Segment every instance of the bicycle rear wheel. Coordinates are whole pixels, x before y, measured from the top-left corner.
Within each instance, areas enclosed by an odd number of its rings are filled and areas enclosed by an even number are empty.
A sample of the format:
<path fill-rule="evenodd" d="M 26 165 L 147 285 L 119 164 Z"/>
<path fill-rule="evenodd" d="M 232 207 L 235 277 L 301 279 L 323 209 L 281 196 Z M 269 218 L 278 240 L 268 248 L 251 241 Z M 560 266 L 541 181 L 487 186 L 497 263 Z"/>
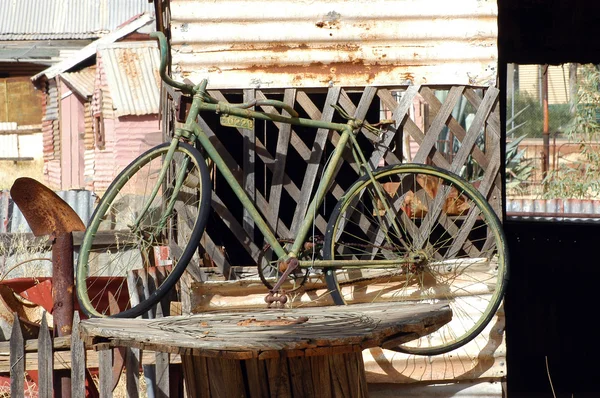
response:
<path fill-rule="evenodd" d="M 422 355 L 435 355 L 447 352 L 466 344 L 481 332 L 493 317 L 501 302 L 508 277 L 508 257 L 504 234 L 498 218 L 483 196 L 473 186 L 456 175 L 431 166 L 407 164 L 378 169 L 374 173 L 375 183 L 366 176 L 358 180 L 345 194 L 336 206 L 328 224 L 324 247 L 324 258 L 339 260 L 402 260 L 392 266 L 360 267 L 352 269 L 326 269 L 327 286 L 336 304 L 384 301 L 410 303 L 447 301 L 453 312 L 452 321 L 428 335 L 397 347 L 397 351 Z"/>
<path fill-rule="evenodd" d="M 190 260 L 197 255 L 197 248 L 205 226 L 210 206 L 211 184 L 205 161 L 196 149 L 188 144 L 180 142 L 169 165 L 169 171 L 163 181 L 159 181 L 159 174 L 169 147 L 169 143 L 162 144 L 151 149 L 138 157 L 119 174 L 107 190 L 94 212 L 85 233 L 78 257 L 76 280 L 77 294 L 81 309 L 90 317 L 135 317 L 145 313 L 170 292 L 183 273 Z M 181 174 L 183 181 L 180 189 L 175 189 L 177 178 Z M 159 187 L 157 194 L 153 198 L 151 194 L 158 183 Z M 173 203 L 171 212 L 167 210 L 169 203 Z"/>

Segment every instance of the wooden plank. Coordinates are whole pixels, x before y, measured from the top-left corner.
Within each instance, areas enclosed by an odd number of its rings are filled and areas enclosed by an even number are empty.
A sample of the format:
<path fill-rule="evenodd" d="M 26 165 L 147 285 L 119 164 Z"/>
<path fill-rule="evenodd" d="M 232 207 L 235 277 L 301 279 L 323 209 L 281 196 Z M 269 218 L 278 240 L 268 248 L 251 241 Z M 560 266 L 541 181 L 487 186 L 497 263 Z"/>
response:
<path fill-rule="evenodd" d="M 209 257 L 213 260 L 221 274 L 229 278 L 230 273 L 231 265 L 221 249 L 221 247 L 215 243 L 207 233 L 204 233 L 201 239 L 201 243 Z"/>
<path fill-rule="evenodd" d="M 99 357 L 99 388 L 100 398 L 112 398 L 112 388 L 113 384 L 112 375 L 112 350 L 106 343 L 100 346 L 102 347 L 98 347 Z"/>
<path fill-rule="evenodd" d="M 419 90 L 420 86 L 418 85 L 408 87 L 399 103 L 397 105 L 396 101 L 388 90 L 378 89 L 378 97 L 391 109 L 393 109 L 392 115 L 395 122 L 394 126 L 399 131 L 400 131 L 405 119 L 409 116 L 409 111 L 412 105 L 415 97 Z M 388 150 L 391 143 L 395 136 L 389 129 L 387 132 L 380 137 L 377 144 L 368 162 L 373 169 L 377 168 L 381 159 Z"/>
<path fill-rule="evenodd" d="M 245 397 L 244 379 L 239 361 L 217 358 L 206 358 L 206 360 L 208 371 L 208 378 L 210 386 L 210 396 L 217 397 Z"/>
<path fill-rule="evenodd" d="M 352 390 L 356 392 L 356 396 L 361 397 L 369 397 L 368 387 L 365 374 L 364 367 L 363 355 L 361 351 L 360 356 L 355 353 L 341 354 L 351 365 L 346 367 L 348 373 L 348 377 L 349 381 L 355 385 Z"/>
<path fill-rule="evenodd" d="M 44 312 L 38 338 L 38 385 L 39 397 L 49 398 L 53 397 L 53 366 L 54 364 L 52 352 L 52 340 L 49 331 L 46 316 Z"/>
<path fill-rule="evenodd" d="M 169 358 L 169 353 L 157 352 L 155 353 L 156 361 L 155 367 L 156 381 L 156 389 L 155 393 L 157 398 L 168 398 L 170 395 L 170 387 Z"/>
<path fill-rule="evenodd" d="M 269 388 L 269 396 L 273 397 L 290 398 L 292 397 L 288 367 L 285 358 L 274 358 L 265 360 L 265 364 L 267 376 L 266 378 Z"/>
<path fill-rule="evenodd" d="M 314 385 L 312 376 L 311 374 L 310 361 L 302 357 L 292 357 L 287 359 L 290 374 L 292 395 L 295 397 L 303 397 L 316 396 L 322 387 L 318 385 Z"/>
<path fill-rule="evenodd" d="M 71 338 L 71 397 L 85 397 L 85 374 L 86 370 L 85 353 L 85 349 L 83 341 L 81 339 L 79 332 L 79 325 L 80 319 L 79 312 L 75 310 L 73 317 L 73 324 Z"/>
<path fill-rule="evenodd" d="M 425 139 L 425 135 L 419 128 L 411 119 L 407 119 L 404 126 L 404 130 L 421 146 Z M 450 164 L 445 158 L 439 151 L 434 151 L 432 155 L 432 160 L 435 165 L 444 169 L 450 169 Z M 417 163 L 413 157 L 412 163 Z"/>
<path fill-rule="evenodd" d="M 10 397 L 23 398 L 24 394 L 25 366 L 25 356 L 24 341 L 19 319 L 18 315 L 14 312 L 13 324 L 10 339 Z"/>
<path fill-rule="evenodd" d="M 430 127 L 427 131 L 418 151 L 413 160 L 414 163 L 425 163 L 427 158 L 434 149 L 440 133 L 445 126 L 447 121 L 450 116 L 453 109 L 460 98 L 464 90 L 464 86 L 455 86 L 450 89 L 447 97 L 442 106 L 435 116 Z"/>
<path fill-rule="evenodd" d="M 253 238 L 244 227 L 240 224 L 220 198 L 216 192 L 212 191 L 211 200 L 212 206 L 215 211 L 221 218 L 221 220 L 244 246 L 244 247 L 254 260 L 257 261 L 260 254 L 261 249 L 254 243 Z"/>
<path fill-rule="evenodd" d="M 254 129 L 242 129 L 243 137 L 243 184 L 242 186 L 251 200 L 254 200 L 256 195 L 255 178 L 255 133 Z M 254 233 L 254 222 L 246 209 L 243 209 L 243 229 L 252 237 Z M 243 92 L 243 101 L 246 102 L 252 101 L 255 97 L 255 89 L 245 89 Z"/>
<path fill-rule="evenodd" d="M 431 110 L 435 113 L 439 112 L 442 104 L 436 96 L 431 88 L 425 86 L 421 89 L 420 93 L 427 102 Z M 450 116 L 447 125 L 449 128 L 461 142 L 465 139 L 467 133 L 454 117 Z M 484 153 L 476 146 L 473 147 L 472 156 L 483 169 L 487 168 L 489 162 Z M 469 89 L 467 88 L 463 93 L 465 96 Z"/>
<path fill-rule="evenodd" d="M 140 365 L 140 361 L 141 353 L 139 349 L 131 348 L 126 348 L 125 362 L 125 370 L 126 374 L 125 377 L 127 398 L 139 398 L 139 387 Z"/>
<path fill-rule="evenodd" d="M 367 113 L 377 92 L 377 88 L 373 86 L 369 86 L 364 88 L 359 104 L 355 106 L 347 93 L 343 90 L 339 99 L 339 103 L 347 113 L 356 119 L 364 120 Z M 364 128 L 360 130 L 370 141 L 375 141 L 378 137 Z"/>
<path fill-rule="evenodd" d="M 477 111 L 474 119 L 467 132 L 467 135 L 463 141 L 459 150 L 456 154 L 452 162 L 451 171 L 457 173 L 462 168 L 474 145 L 489 115 L 492 108 L 496 102 L 499 94 L 499 90 L 491 86 L 486 92 L 484 99 Z"/>
<path fill-rule="evenodd" d="M 269 197 L 270 213 L 265 217 L 273 230 L 277 231 L 277 224 L 282 188 L 284 179 L 287 154 L 291 137 L 291 124 L 282 124 L 279 133 L 277 141 L 275 160 L 274 166 L 272 171 L 273 173 Z M 293 107 L 295 102 L 296 93 L 296 89 L 285 89 L 283 102 Z M 284 110 L 281 112 L 286 116 L 291 116 Z"/>
<path fill-rule="evenodd" d="M 265 366 L 265 361 L 261 361 L 256 358 L 243 361 L 246 371 L 249 396 L 250 398 L 263 397 L 269 396 L 269 389 L 268 384 L 264 382 L 267 378 Z M 294 395 L 300 397 L 306 395 Z"/>
<path fill-rule="evenodd" d="M 280 350 L 291 350 L 297 355 L 322 355 L 311 351 L 321 347 L 358 345 L 362 348 L 381 345 L 391 339 L 395 341 L 409 333 L 431 332 L 430 327 L 440 327 L 451 319 L 451 310 L 443 304 L 401 305 L 392 306 L 385 302 L 343 306 L 335 306 L 312 308 L 305 307 L 281 310 L 263 310 L 230 311 L 221 313 L 211 312 L 186 316 L 155 319 L 116 319 L 111 318 L 89 319 L 81 322 L 82 335 L 87 339 L 108 339 L 111 345 L 130 347 L 166 352 L 186 353 L 192 348 L 197 355 L 218 358 L 245 359 L 265 357 L 264 353 L 271 352 L 277 356 Z M 284 326 L 269 327 L 271 322 L 284 322 Z M 296 322 L 292 321 L 306 317 L 306 321 Z M 262 326 L 261 322 L 266 322 L 268 326 Z"/>
<path fill-rule="evenodd" d="M 329 130 L 323 129 L 318 129 L 315 138 L 301 188 L 301 195 L 297 201 L 297 205 L 294 211 L 291 228 L 292 236 L 294 236 L 298 231 L 307 211 L 319 169 L 321 160 Z M 335 104 L 338 100 L 341 91 L 340 87 L 329 88 L 327 95 L 323 111 L 320 120 L 329 122 L 332 120 L 335 110 L 331 105 Z"/>
<path fill-rule="evenodd" d="M 330 371 L 329 367 L 328 358 L 324 356 L 312 356 L 306 359 L 310 360 L 310 365 L 312 369 L 311 375 L 312 377 L 312 384 L 315 386 L 319 386 L 319 390 L 320 392 L 319 396 L 323 398 L 332 398 L 332 392 L 330 388 L 331 385 L 330 380 Z"/>

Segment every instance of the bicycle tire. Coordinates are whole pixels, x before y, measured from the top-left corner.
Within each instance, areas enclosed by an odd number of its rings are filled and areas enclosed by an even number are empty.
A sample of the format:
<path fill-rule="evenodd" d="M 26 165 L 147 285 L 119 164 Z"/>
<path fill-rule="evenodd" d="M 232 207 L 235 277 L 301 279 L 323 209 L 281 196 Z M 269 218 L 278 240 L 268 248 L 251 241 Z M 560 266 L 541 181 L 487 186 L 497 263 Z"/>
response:
<path fill-rule="evenodd" d="M 142 212 L 147 199 L 156 183 L 170 143 L 163 143 L 145 152 L 128 165 L 112 182 L 94 211 L 84 235 L 77 262 L 76 289 L 80 307 L 88 317 L 135 317 L 146 313 L 172 290 L 192 258 L 197 255 L 197 248 L 206 224 L 210 207 L 211 185 L 206 163 L 198 151 L 187 143 L 179 142 L 168 172 L 150 206 L 140 218 L 140 227 L 137 231 L 132 228 L 133 222 Z M 159 229 L 159 223 L 165 207 L 172 195 L 176 176 L 187 161 L 186 176 L 175 200 L 173 209 L 166 217 L 163 228 Z M 142 294 L 138 294 L 143 285 L 145 290 Z M 150 274 L 153 283 L 147 282 Z"/>
<path fill-rule="evenodd" d="M 453 312 L 452 321 L 426 336 L 398 346 L 396 351 L 420 355 L 439 355 L 458 348 L 475 338 L 492 319 L 501 303 L 508 279 L 508 253 L 504 233 L 499 219 L 482 194 L 470 184 L 457 175 L 436 167 L 416 164 L 386 166 L 373 172 L 382 196 L 375 193 L 376 187 L 368 176 L 363 176 L 350 187 L 335 206 L 327 227 L 323 254 L 325 259 L 381 259 L 412 258 L 414 262 L 395 267 L 355 270 L 325 269 L 326 283 L 335 304 L 342 305 L 354 302 L 395 301 L 432 303 L 447 300 Z"/>

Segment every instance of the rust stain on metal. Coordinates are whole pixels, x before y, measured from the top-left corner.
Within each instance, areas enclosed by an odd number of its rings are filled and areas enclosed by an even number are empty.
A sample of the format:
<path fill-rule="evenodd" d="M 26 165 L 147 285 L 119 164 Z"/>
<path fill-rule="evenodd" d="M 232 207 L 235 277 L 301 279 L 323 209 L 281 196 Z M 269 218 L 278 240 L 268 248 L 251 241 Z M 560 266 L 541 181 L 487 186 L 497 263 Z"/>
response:
<path fill-rule="evenodd" d="M 39 236 L 51 234 L 55 232 L 62 232 L 85 231 L 85 226 L 75 211 L 54 192 L 34 179 L 26 177 L 22 177 L 17 179 L 10 190 L 11 196 L 23 214 L 31 228 L 34 235 Z"/>
<path fill-rule="evenodd" d="M 317 80 L 325 84 L 339 84 L 345 80 L 347 81 L 349 76 L 353 76 L 360 79 L 366 83 L 372 83 L 379 73 L 389 72 L 394 66 L 375 63 L 367 64 L 360 60 L 355 60 L 352 62 L 345 62 L 325 64 L 321 63 L 311 63 L 300 68 L 296 65 L 285 65 L 273 66 L 253 65 L 242 70 L 252 73 L 269 74 L 288 74 L 293 77 L 293 83 L 300 83 L 306 79 Z M 404 74 L 398 77 L 398 81 L 403 82 L 415 79 L 409 74 Z"/>

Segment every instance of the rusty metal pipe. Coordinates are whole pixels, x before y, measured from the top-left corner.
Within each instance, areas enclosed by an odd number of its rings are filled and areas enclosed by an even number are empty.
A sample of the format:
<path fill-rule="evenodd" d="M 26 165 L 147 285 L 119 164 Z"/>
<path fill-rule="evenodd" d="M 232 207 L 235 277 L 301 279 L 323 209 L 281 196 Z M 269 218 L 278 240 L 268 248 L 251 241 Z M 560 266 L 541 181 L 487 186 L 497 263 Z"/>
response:
<path fill-rule="evenodd" d="M 55 336 L 66 336 L 71 335 L 72 329 L 74 306 L 74 275 L 73 252 L 73 236 L 71 232 L 55 232 L 52 247 L 52 265 L 53 269 L 52 278 L 53 315 Z M 55 376 L 60 380 L 55 380 L 55 383 L 60 383 L 60 397 L 71 398 L 71 379 L 70 374 L 61 372 Z"/>
<path fill-rule="evenodd" d="M 52 286 L 53 306 L 53 315 L 55 328 L 57 336 L 66 336 L 71 334 L 74 306 L 74 275 L 73 252 L 73 237 L 72 233 L 56 232 L 52 248 L 53 282 Z"/>

